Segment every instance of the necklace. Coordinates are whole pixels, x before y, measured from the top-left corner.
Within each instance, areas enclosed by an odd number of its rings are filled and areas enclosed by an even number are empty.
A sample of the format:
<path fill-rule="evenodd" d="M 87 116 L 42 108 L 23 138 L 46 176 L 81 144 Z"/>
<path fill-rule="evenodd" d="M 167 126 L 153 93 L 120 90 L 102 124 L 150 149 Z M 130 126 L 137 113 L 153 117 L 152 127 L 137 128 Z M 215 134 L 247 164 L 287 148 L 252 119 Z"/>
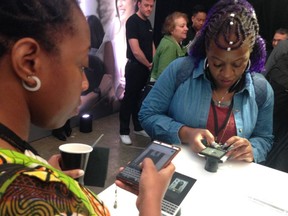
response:
<path fill-rule="evenodd" d="M 226 106 L 228 104 L 224 104 L 224 102 L 223 101 L 226 96 L 229 92 L 228 90 L 227 90 L 224 95 L 220 98 L 220 100 L 217 99 L 218 98 L 216 93 L 214 90 L 213 92 L 216 98 L 216 101 L 215 101 L 217 106 L 220 107 L 224 105 Z"/>
<path fill-rule="evenodd" d="M 223 137 L 226 132 L 227 127 L 229 123 L 232 112 L 233 106 L 233 98 L 229 106 L 228 111 L 224 120 L 222 124 L 223 125 L 218 125 L 218 117 L 217 113 L 216 108 L 213 101 L 211 99 L 211 104 L 213 112 L 214 122 L 214 126 L 215 138 L 216 142 L 220 143 L 221 142 Z M 221 140 L 218 140 L 218 136 L 219 134 L 223 129 L 224 131 L 220 139 Z"/>

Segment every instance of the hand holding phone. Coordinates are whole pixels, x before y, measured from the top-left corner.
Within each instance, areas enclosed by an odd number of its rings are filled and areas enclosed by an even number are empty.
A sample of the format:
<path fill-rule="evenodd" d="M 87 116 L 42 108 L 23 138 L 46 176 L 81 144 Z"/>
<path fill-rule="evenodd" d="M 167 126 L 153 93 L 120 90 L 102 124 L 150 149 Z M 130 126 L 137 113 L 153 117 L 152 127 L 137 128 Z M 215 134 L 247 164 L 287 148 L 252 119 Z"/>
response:
<path fill-rule="evenodd" d="M 158 171 L 164 167 L 166 167 L 177 154 L 181 149 L 180 147 L 160 142 L 156 141 L 153 141 L 149 146 L 120 172 L 116 177 L 116 179 L 122 181 L 123 183 L 131 185 L 131 187 L 137 190 L 138 190 L 139 186 L 139 181 L 141 174 L 142 171 L 140 166 L 143 160 L 147 157 L 151 158 L 155 165 Z"/>
<path fill-rule="evenodd" d="M 206 157 L 206 160 L 205 169 L 210 172 L 217 172 L 219 162 L 224 162 L 228 159 L 225 156 L 228 151 L 234 147 L 232 146 L 228 147 L 228 148 L 223 145 L 219 145 L 219 144 L 215 142 L 210 145 L 212 146 L 208 146 L 200 152 L 198 154 Z"/>
<path fill-rule="evenodd" d="M 207 157 L 212 157 L 216 159 L 220 159 L 219 160 L 229 151 L 225 150 L 219 148 L 207 147 L 200 152 L 198 153 L 201 155 L 203 155 Z"/>

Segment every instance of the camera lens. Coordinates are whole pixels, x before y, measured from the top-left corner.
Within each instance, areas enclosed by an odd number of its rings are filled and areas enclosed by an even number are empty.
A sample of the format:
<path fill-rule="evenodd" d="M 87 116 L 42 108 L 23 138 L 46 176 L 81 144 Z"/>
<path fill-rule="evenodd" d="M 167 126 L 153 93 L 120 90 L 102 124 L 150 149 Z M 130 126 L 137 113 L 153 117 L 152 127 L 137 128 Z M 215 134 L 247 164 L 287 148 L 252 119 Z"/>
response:
<path fill-rule="evenodd" d="M 205 170 L 206 170 L 210 172 L 217 172 L 218 167 L 219 159 L 211 157 L 206 157 L 206 159 Z"/>

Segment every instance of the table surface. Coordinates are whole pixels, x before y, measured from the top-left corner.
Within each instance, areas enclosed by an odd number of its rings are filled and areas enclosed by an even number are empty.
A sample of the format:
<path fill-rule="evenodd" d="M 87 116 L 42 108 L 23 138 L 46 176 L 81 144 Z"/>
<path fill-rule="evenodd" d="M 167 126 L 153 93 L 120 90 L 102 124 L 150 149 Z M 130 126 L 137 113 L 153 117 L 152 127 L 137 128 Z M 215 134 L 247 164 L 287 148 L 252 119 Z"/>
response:
<path fill-rule="evenodd" d="M 209 172 L 204 169 L 205 163 L 205 159 L 187 149 L 183 146 L 181 152 L 172 160 L 177 172 L 187 175 L 197 180 L 190 191 L 185 198 L 181 206 L 181 215 L 186 216 L 197 215 L 195 216 L 206 215 L 224 216 L 237 215 L 263 215 L 267 216 L 288 215 L 288 174 L 280 171 L 257 164 L 238 161 L 228 161 L 219 164 L 218 172 L 214 173 Z M 136 201 L 136 196 L 124 190 L 117 188 L 117 209 L 113 208 L 115 200 L 115 193 L 116 185 L 114 183 L 98 195 L 108 207 L 112 216 L 130 216 L 138 215 L 138 211 L 135 205 Z"/>

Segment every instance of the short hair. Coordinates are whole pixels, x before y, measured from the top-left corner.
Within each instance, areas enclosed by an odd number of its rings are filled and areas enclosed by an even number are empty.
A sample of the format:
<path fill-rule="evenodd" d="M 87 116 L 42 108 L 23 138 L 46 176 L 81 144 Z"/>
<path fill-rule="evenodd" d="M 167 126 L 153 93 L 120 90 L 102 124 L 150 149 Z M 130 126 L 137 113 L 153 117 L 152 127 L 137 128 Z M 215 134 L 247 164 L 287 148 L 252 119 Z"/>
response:
<path fill-rule="evenodd" d="M 275 33 L 275 34 L 278 33 L 278 34 L 287 35 L 288 37 L 288 29 L 284 28 L 280 28 L 276 30 Z"/>
<path fill-rule="evenodd" d="M 176 26 L 175 25 L 175 20 L 179 18 L 183 17 L 186 21 L 188 24 L 188 19 L 186 14 L 181 12 L 174 12 L 170 14 L 165 18 L 164 24 L 162 29 L 162 33 L 166 35 L 170 35 L 172 30 L 174 30 Z"/>
<path fill-rule="evenodd" d="M 70 35 L 74 34 L 76 30 L 73 26 L 73 16 L 72 9 L 77 7 L 79 11 L 81 10 L 76 0 L 24 0 L 0 0 L 0 58 L 9 51 L 15 42 L 21 38 L 28 37 L 35 39 L 47 52 L 57 51 L 57 45 L 61 40 L 65 31 Z"/>
<path fill-rule="evenodd" d="M 233 50 L 238 48 L 245 42 L 247 42 L 251 50 L 250 58 L 251 62 L 250 71 L 260 72 L 264 70 L 264 68 L 266 57 L 266 47 L 265 42 L 259 34 L 259 24 L 254 10 L 251 4 L 244 0 L 219 0 L 210 10 L 204 25 L 200 33 L 195 42 L 194 46 L 189 50 L 189 54 L 194 57 L 196 60 L 195 64 L 198 65 L 201 59 L 206 58 L 206 50 L 209 49 L 210 43 L 212 40 L 219 48 L 227 50 L 228 48 Z M 231 46 L 228 39 L 230 34 L 236 34 L 236 39 Z M 219 36 L 223 36 L 226 43 L 224 47 L 219 43 Z"/>
<path fill-rule="evenodd" d="M 207 13 L 207 12 L 206 8 L 202 5 L 195 5 L 192 10 L 192 16 L 194 16 L 198 13 L 203 12 L 203 13 Z"/>

